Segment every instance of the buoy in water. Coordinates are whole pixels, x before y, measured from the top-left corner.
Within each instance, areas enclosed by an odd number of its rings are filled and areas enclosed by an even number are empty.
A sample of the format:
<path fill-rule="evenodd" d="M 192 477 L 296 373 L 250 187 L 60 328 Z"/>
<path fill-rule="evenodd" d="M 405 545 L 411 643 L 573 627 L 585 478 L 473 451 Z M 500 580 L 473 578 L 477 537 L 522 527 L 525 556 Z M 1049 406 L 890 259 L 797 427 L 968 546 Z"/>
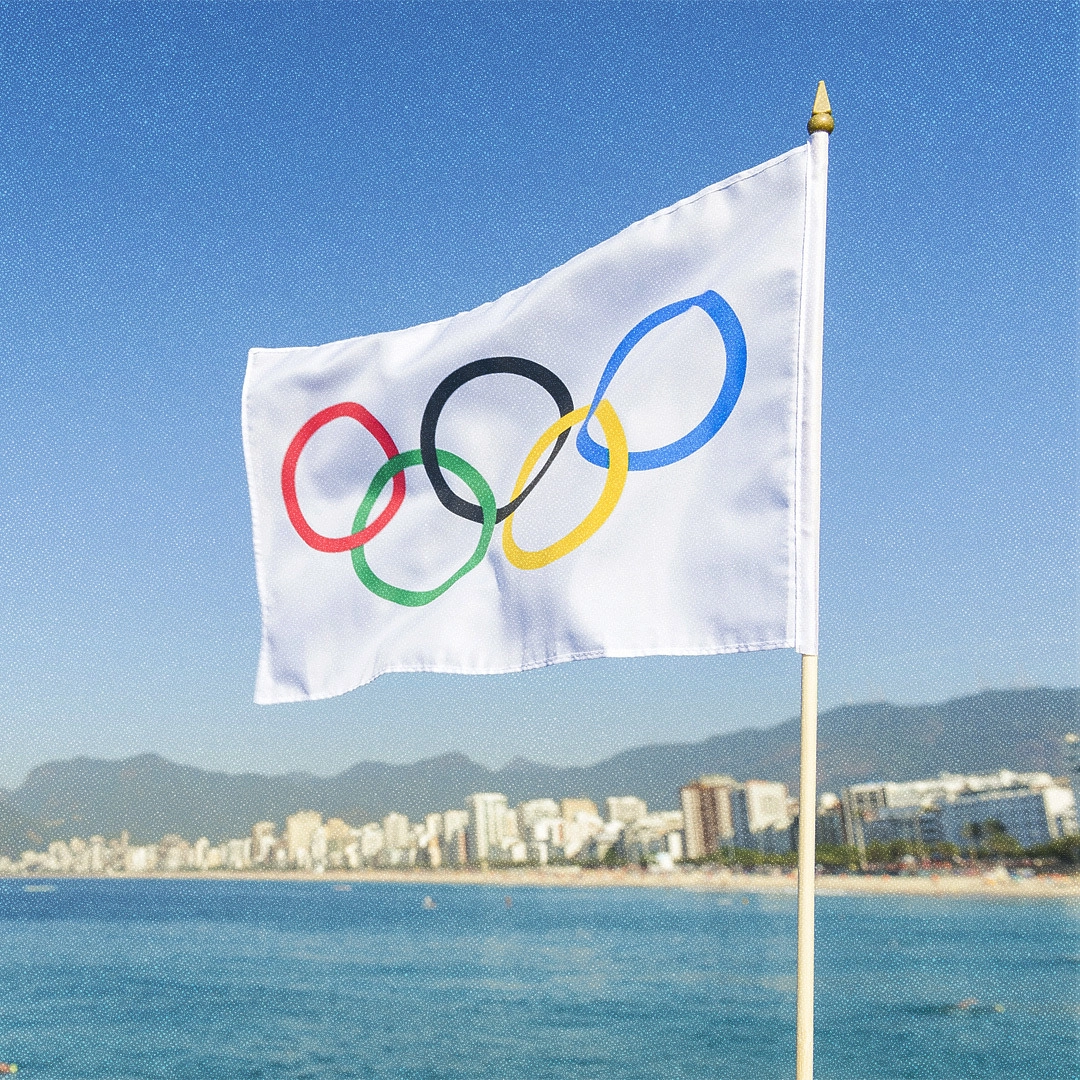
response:
<path fill-rule="evenodd" d="M 437 908 L 437 904 L 431 896 L 425 896 L 422 905 L 426 910 L 433 910 Z"/>

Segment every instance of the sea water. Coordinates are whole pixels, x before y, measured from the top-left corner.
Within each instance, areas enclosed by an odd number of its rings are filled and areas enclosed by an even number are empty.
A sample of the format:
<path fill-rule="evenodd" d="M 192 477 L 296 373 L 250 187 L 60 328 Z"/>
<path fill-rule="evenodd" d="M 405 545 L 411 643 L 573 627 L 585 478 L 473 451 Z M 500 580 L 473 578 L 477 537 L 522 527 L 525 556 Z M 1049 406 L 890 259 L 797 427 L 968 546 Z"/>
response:
<path fill-rule="evenodd" d="M 791 1078 L 794 1074 L 796 910 L 794 896 L 646 888 L 512 887 L 412 884 L 195 880 L 54 880 L 52 892 L 21 879 L 0 880 L 0 1061 L 16 1062 L 24 1078 L 368 1078 L 408 1080 L 594 1080 L 642 1078 Z M 1009 902 L 993 900 L 825 896 L 818 899 L 816 1075 L 821 1080 L 1008 1078 L 1075 1080 L 1080 1074 L 1080 905 L 1072 901 Z"/>

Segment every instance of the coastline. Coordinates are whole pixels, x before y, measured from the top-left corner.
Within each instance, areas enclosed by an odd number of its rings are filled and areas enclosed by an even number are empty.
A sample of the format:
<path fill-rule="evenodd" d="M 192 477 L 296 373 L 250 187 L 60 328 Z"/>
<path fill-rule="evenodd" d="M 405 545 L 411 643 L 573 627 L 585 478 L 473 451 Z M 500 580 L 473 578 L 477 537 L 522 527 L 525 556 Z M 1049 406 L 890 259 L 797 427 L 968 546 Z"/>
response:
<path fill-rule="evenodd" d="M 498 886 L 502 888 L 525 887 L 605 888 L 610 887 L 679 888 L 694 891 L 733 893 L 796 894 L 798 877 L 794 871 L 779 874 L 738 872 L 725 868 L 654 873 L 628 869 L 536 868 L 514 869 L 384 869 L 308 871 L 227 871 L 76 874 L 5 875 L 1 880 L 45 883 L 68 880 L 179 880 L 323 882 L 359 886 L 368 883 Z M 818 874 L 815 891 L 819 895 L 874 896 L 981 897 L 1021 900 L 1080 898 L 1080 875 L 1053 874 L 1021 879 L 993 871 L 974 875 L 894 875 Z"/>

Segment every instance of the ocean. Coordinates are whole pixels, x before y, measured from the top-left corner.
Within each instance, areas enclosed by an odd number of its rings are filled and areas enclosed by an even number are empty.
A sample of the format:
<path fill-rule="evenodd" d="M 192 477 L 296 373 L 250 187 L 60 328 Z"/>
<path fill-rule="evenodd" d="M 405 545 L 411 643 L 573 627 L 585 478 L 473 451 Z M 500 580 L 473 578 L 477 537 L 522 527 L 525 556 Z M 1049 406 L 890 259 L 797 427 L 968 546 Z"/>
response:
<path fill-rule="evenodd" d="M 20 1078 L 109 1078 L 376 1078 L 380 1080 L 611 1080 L 790 1078 L 794 1075 L 796 909 L 793 896 L 634 888 L 520 887 L 362 883 L 196 880 L 55 880 L 48 883 L 0 880 L 0 1061 L 18 1063 Z M 1076 1080 L 1080 1073 L 1080 905 L 1076 902 L 826 896 L 818 899 L 817 1077 L 822 1080 L 1005 1078 Z"/>

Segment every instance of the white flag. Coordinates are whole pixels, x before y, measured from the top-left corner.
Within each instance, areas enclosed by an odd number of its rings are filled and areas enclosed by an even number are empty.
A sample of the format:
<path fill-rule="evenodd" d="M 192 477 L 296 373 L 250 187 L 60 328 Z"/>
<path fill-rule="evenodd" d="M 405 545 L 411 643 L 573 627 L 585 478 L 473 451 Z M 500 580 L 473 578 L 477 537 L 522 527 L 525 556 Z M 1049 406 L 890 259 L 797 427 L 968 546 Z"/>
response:
<path fill-rule="evenodd" d="M 590 657 L 720 653 L 788 647 L 817 652 L 817 555 L 820 412 L 820 320 L 824 235 L 824 162 L 814 141 L 653 215 L 491 304 L 438 322 L 316 347 L 251 350 L 244 390 L 243 425 L 264 630 L 255 699 L 266 704 L 341 694 L 388 671 L 499 673 Z"/>

